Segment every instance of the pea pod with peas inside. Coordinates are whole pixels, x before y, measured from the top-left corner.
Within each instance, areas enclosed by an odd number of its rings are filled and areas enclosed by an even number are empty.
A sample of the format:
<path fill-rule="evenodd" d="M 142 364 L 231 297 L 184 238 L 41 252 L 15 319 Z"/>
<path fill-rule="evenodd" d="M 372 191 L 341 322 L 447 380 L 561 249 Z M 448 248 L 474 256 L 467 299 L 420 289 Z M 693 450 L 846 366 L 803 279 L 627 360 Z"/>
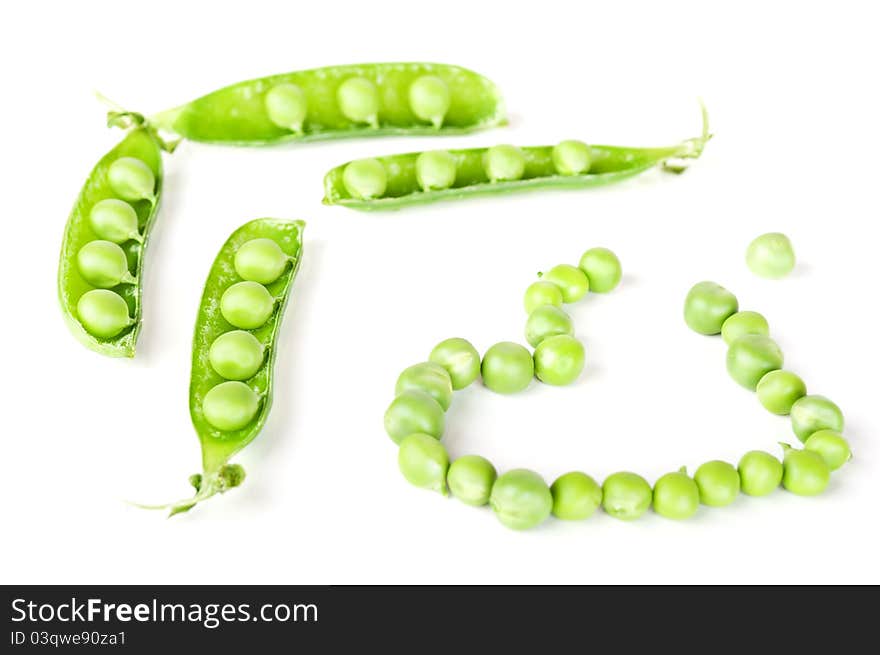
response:
<path fill-rule="evenodd" d="M 357 160 L 338 166 L 327 173 L 324 179 L 324 203 L 362 210 L 393 209 L 443 200 L 538 189 L 573 189 L 607 185 L 632 177 L 657 166 L 676 172 L 682 172 L 684 160 L 698 159 L 710 137 L 706 109 L 702 108 L 703 127 L 701 135 L 668 147 L 646 148 L 592 145 L 571 139 L 554 145 L 519 147 L 504 144 L 491 147 L 404 153 Z"/>
<path fill-rule="evenodd" d="M 472 71 L 453 65 L 431 63 L 401 62 L 333 66 L 274 75 L 237 83 L 215 91 L 176 108 L 159 113 L 147 119 L 150 125 L 194 141 L 246 146 L 366 136 L 456 134 L 506 123 L 503 100 L 496 86 L 488 79 Z"/>

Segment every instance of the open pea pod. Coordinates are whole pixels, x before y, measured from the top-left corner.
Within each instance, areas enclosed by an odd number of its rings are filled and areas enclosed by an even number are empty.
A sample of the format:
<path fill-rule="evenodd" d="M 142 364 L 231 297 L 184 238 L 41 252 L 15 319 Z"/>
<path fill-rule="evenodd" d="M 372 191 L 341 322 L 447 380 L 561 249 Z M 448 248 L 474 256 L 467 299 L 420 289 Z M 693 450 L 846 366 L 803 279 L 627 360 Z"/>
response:
<path fill-rule="evenodd" d="M 161 150 L 167 147 L 150 129 L 139 127 L 128 132 L 121 142 L 106 154 L 93 169 L 86 181 L 67 221 L 62 244 L 58 275 L 59 299 L 65 319 L 74 335 L 89 348 L 106 355 L 133 358 L 142 316 L 141 295 L 144 252 L 158 208 L 163 178 Z"/>
<path fill-rule="evenodd" d="M 597 145 L 571 140 L 552 146 L 515 147 L 510 145 L 442 151 L 413 152 L 352 161 L 334 168 L 324 177 L 324 204 L 344 206 L 359 210 L 393 209 L 443 200 L 543 189 L 580 189 L 616 183 L 660 165 L 666 170 L 677 173 L 684 170 L 686 160 L 699 158 L 709 137 L 707 112 L 702 108 L 703 127 L 701 135 L 667 147 L 645 148 Z"/>
<path fill-rule="evenodd" d="M 189 398 L 190 412 L 202 449 L 202 472 L 189 478 L 196 491 L 195 497 L 167 505 L 143 506 L 152 509 L 168 509 L 173 514 L 191 509 L 196 503 L 241 484 L 245 474 L 240 465 L 228 463 L 230 459 L 255 439 L 267 419 L 272 402 L 273 370 L 280 325 L 301 260 L 304 222 L 264 218 L 252 221 L 239 228 L 228 238 L 215 259 L 206 282 L 197 316 L 193 340 L 191 378 Z"/>
<path fill-rule="evenodd" d="M 503 101 L 497 87 L 485 77 L 458 66 L 430 63 L 376 63 L 334 66 L 275 75 L 241 82 L 215 91 L 176 108 L 162 112 L 147 119 L 154 126 L 193 141 L 246 146 L 367 136 L 454 134 L 506 123 Z"/>

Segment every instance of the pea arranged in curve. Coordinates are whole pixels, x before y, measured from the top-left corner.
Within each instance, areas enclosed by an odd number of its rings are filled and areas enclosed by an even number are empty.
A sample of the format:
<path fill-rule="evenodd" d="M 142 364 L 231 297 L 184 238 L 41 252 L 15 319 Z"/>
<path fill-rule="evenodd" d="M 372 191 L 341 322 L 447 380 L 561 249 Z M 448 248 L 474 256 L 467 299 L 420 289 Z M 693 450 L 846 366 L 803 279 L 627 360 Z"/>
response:
<path fill-rule="evenodd" d="M 601 504 L 602 500 L 602 489 L 594 479 L 585 473 L 574 471 L 561 475 L 551 486 L 551 492 L 553 499 L 552 513 L 558 518 L 565 520 L 582 520 L 590 517 Z"/>
<path fill-rule="evenodd" d="M 527 469 L 514 469 L 499 476 L 493 485 L 489 503 L 500 522 L 507 527 L 517 530 L 526 530 L 537 526 L 549 517 L 553 506 L 553 499 L 550 489 L 540 475 Z"/>
<path fill-rule="evenodd" d="M 778 345 L 771 338 L 756 334 L 747 334 L 736 339 L 729 347 L 726 362 L 728 372 L 735 381 L 744 387 L 754 391 L 762 378 L 771 371 L 781 369 L 784 360 L 782 352 Z"/>
<path fill-rule="evenodd" d="M 445 426 L 444 410 L 432 396 L 425 392 L 413 389 L 408 389 L 399 393 L 389 406 L 384 415 L 384 423 L 386 432 L 393 441 L 399 444 L 405 437 L 415 433 L 427 434 L 439 440 L 442 436 Z"/>
<path fill-rule="evenodd" d="M 611 516 L 618 519 L 628 521 L 637 519 L 649 509 L 652 502 L 653 494 L 650 484 L 640 475 L 630 472 L 618 472 L 607 477 L 602 485 L 603 509 Z"/>
<path fill-rule="evenodd" d="M 811 435 L 806 441 L 804 445 L 805 449 L 819 454 L 825 461 L 831 471 L 837 470 L 851 458 L 852 454 L 848 443 L 839 433 L 832 430 L 819 430 Z"/>
<path fill-rule="evenodd" d="M 533 358 L 535 375 L 541 382 L 556 386 L 563 386 L 573 383 L 580 375 L 583 370 L 585 362 L 585 350 L 583 344 L 571 335 L 557 335 L 542 340 L 535 349 Z"/>
<path fill-rule="evenodd" d="M 723 323 L 721 329 L 722 338 L 727 345 L 729 345 L 738 338 L 745 335 L 754 335 L 769 336 L 769 326 L 765 317 L 758 312 L 750 311 L 739 311 L 726 319 Z"/>
<path fill-rule="evenodd" d="M 755 450 L 747 452 L 740 460 L 737 468 L 740 478 L 740 486 L 743 493 L 752 496 L 764 496 L 778 488 L 782 480 L 783 474 L 783 465 L 778 459 L 769 453 Z"/>
<path fill-rule="evenodd" d="M 698 487 L 694 480 L 683 470 L 666 474 L 659 478 L 655 484 L 653 492 L 653 506 L 655 512 L 666 518 L 679 520 L 689 518 L 695 514 L 700 504 L 700 496 Z"/>
<path fill-rule="evenodd" d="M 821 430 L 831 430 L 842 434 L 844 427 L 844 417 L 842 412 L 836 404 L 824 396 L 818 395 L 805 395 L 791 405 L 790 416 L 793 430 L 800 441 L 804 442 L 813 434 Z"/>
<path fill-rule="evenodd" d="M 590 249 L 583 253 L 578 266 L 588 278 L 588 289 L 595 293 L 607 293 L 617 287 L 622 277 L 622 269 L 620 261 L 614 252 L 606 248 L 598 247 Z"/>
<path fill-rule="evenodd" d="M 544 305 L 535 309 L 528 317 L 525 328 L 526 341 L 533 347 L 538 346 L 541 342 L 549 337 L 560 335 L 574 335 L 574 326 L 572 320 L 566 312 L 560 308 L 552 305 Z"/>
<path fill-rule="evenodd" d="M 58 290 L 64 316 L 74 335 L 89 348 L 106 355 L 133 357 L 141 321 L 141 283 L 145 246 L 156 215 L 162 186 L 161 150 L 166 147 L 149 129 L 136 128 L 129 131 L 120 143 L 98 162 L 84 185 L 67 221 L 58 272 Z"/>
<path fill-rule="evenodd" d="M 447 495 L 446 477 L 449 466 L 449 457 L 444 447 L 437 439 L 430 435 L 418 433 L 413 433 L 401 440 L 398 453 L 398 463 L 400 471 L 408 481 L 415 486 L 439 492 L 443 495 Z"/>
<path fill-rule="evenodd" d="M 485 458 L 477 455 L 465 455 L 453 461 L 449 467 L 447 475 L 447 483 L 451 494 L 466 504 L 473 506 L 482 506 L 488 504 L 494 483 L 497 478 L 497 472 L 494 466 Z"/>
<path fill-rule="evenodd" d="M 735 500 L 740 490 L 740 476 L 736 468 L 726 462 L 718 460 L 714 460 L 702 464 L 696 471 L 694 475 L 694 481 L 697 486 L 699 493 L 700 502 L 708 506 L 721 507 L 728 505 Z"/>
<path fill-rule="evenodd" d="M 429 356 L 429 361 L 438 364 L 446 370 L 450 377 L 454 390 L 463 389 L 475 381 L 480 374 L 480 355 L 474 346 L 466 340 L 461 338 L 450 338 L 439 343 L 432 350 Z"/>
<path fill-rule="evenodd" d="M 407 390 L 418 390 L 426 393 L 434 398 L 444 411 L 448 410 L 453 398 L 453 387 L 449 373 L 441 365 L 431 362 L 423 362 L 409 367 L 401 373 L 396 383 L 395 390 L 396 396 Z"/>
<path fill-rule="evenodd" d="M 484 355 L 481 366 L 481 372 L 484 385 L 496 393 L 511 394 L 520 392 L 528 387 L 534 376 L 534 363 L 532 355 L 524 346 L 511 342 L 500 342 L 490 347 Z"/>
<path fill-rule="evenodd" d="M 756 388 L 757 395 L 762 405 L 771 412 L 780 415 L 785 415 L 789 414 L 795 402 L 806 395 L 807 391 L 806 385 L 800 377 L 788 371 L 774 370 L 765 374 L 759 381 Z"/>
<path fill-rule="evenodd" d="M 784 469 L 782 483 L 786 490 L 798 495 L 811 496 L 822 493 L 830 482 L 830 468 L 824 459 L 819 453 L 809 450 L 802 450 L 794 449 L 786 444 L 782 444 L 785 451 L 783 465 Z"/>
<path fill-rule="evenodd" d="M 245 81 L 215 91 L 183 105 L 148 118 L 148 124 L 190 140 L 237 145 L 266 145 L 291 141 L 305 141 L 375 135 L 422 135 L 463 133 L 505 123 L 504 103 L 498 90 L 492 82 L 479 74 L 457 66 L 427 63 L 391 63 L 334 66 L 293 72 Z"/>
<path fill-rule="evenodd" d="M 696 284 L 689 290 L 684 303 L 684 316 L 686 324 L 693 330 L 703 335 L 713 335 L 721 333 L 724 322 L 738 311 L 738 302 L 735 296 L 729 291 L 716 283 L 709 281 L 704 281 Z"/>

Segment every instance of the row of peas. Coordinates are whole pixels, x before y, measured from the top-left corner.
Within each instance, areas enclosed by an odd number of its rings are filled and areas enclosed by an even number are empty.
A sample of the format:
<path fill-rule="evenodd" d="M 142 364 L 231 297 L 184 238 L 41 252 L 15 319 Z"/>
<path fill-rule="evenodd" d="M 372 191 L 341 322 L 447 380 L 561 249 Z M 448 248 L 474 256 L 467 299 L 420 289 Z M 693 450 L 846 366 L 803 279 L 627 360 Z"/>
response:
<path fill-rule="evenodd" d="M 456 182 L 460 160 L 454 153 L 442 150 L 421 152 L 415 160 L 415 174 L 419 185 L 424 192 L 450 189 Z M 385 195 L 388 185 L 388 175 L 384 164 L 377 159 L 370 158 L 352 161 L 343 170 L 343 183 L 351 196 L 360 199 L 379 198 Z M 487 148 L 481 157 L 483 171 L 490 182 L 508 182 L 522 179 L 526 171 L 527 157 L 521 148 L 507 144 L 502 144 Z M 564 140 L 552 148 L 552 160 L 555 171 L 560 175 L 569 176 L 585 174 L 589 171 L 592 161 L 591 151 L 586 143 L 576 140 Z"/>
<path fill-rule="evenodd" d="M 290 259 L 276 242 L 267 238 L 257 238 L 244 243 L 235 251 L 234 264 L 235 271 L 242 280 L 231 285 L 223 293 L 220 300 L 220 314 L 234 329 L 219 335 L 210 346 L 208 357 L 211 366 L 218 375 L 226 380 L 213 387 L 205 394 L 202 405 L 203 416 L 211 426 L 222 431 L 241 430 L 253 420 L 260 408 L 260 396 L 244 382 L 253 377 L 263 365 L 266 355 L 264 346 L 251 331 L 262 327 L 275 312 L 276 300 L 265 286 L 275 282 L 284 272 Z"/>
<path fill-rule="evenodd" d="M 78 272 L 87 283 L 96 288 L 85 292 L 77 301 L 77 313 L 84 328 L 95 337 L 107 339 L 113 338 L 133 323 L 126 300 L 112 289 L 122 284 L 136 284 L 137 280 L 131 272 L 136 271 L 143 237 L 139 230 L 138 214 L 131 203 L 143 200 L 155 203 L 156 179 L 150 167 L 139 159 L 132 157 L 120 157 L 107 168 L 107 182 L 118 198 L 107 198 L 95 203 L 89 214 L 89 225 L 98 238 L 87 243 L 78 251 L 76 260 Z M 130 244 L 131 262 L 121 244 Z"/>

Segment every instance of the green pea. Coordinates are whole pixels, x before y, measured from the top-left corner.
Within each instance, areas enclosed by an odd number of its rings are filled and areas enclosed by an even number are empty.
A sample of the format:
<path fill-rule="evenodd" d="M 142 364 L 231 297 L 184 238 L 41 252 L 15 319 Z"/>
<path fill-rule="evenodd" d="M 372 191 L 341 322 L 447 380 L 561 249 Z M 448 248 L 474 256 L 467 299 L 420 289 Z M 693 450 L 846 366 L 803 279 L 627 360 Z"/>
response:
<path fill-rule="evenodd" d="M 759 313 L 752 311 L 739 311 L 725 320 L 722 326 L 721 331 L 722 337 L 725 343 L 729 345 L 741 336 L 751 334 L 765 336 L 769 336 L 769 326 L 764 316 Z"/>
<path fill-rule="evenodd" d="M 302 134 L 302 126 L 307 114 L 307 100 L 304 92 L 298 85 L 291 83 L 280 83 L 275 85 L 266 92 L 265 99 L 265 107 L 270 121 L 277 126 L 291 131 L 296 134 Z"/>
<path fill-rule="evenodd" d="M 531 284 L 527 289 L 524 295 L 524 306 L 527 314 L 531 314 L 535 309 L 543 305 L 550 305 L 558 307 L 563 304 L 563 299 L 562 292 L 559 286 L 551 282 L 540 280 Z"/>
<path fill-rule="evenodd" d="M 589 171 L 592 160 L 591 152 L 588 145 L 578 140 L 565 140 L 554 146 L 552 153 L 552 159 L 556 172 L 566 176 L 583 174 Z"/>
<path fill-rule="evenodd" d="M 265 287 L 257 282 L 244 281 L 232 285 L 221 295 L 220 306 L 221 314 L 232 326 L 242 329 L 255 329 L 265 324 L 274 311 L 274 299 Z"/>
<path fill-rule="evenodd" d="M 228 380 L 236 380 L 241 381 L 249 379 L 260 369 L 264 360 L 264 349 L 262 343 L 250 332 L 235 330 L 220 335 L 211 344 L 208 355 L 210 364 L 217 374 Z"/>
<path fill-rule="evenodd" d="M 353 197 L 362 199 L 380 197 L 385 193 L 387 186 L 387 173 L 382 163 L 375 159 L 362 159 L 353 161 L 346 166 L 343 173 L 343 182 L 346 189 Z"/>
<path fill-rule="evenodd" d="M 202 407 L 205 420 L 216 429 L 222 431 L 233 431 L 242 429 L 250 423 L 258 412 L 260 403 L 259 397 L 249 386 L 239 381 L 227 381 L 219 384 L 210 389 L 203 398 Z"/>
<path fill-rule="evenodd" d="M 700 501 L 707 506 L 720 507 L 728 505 L 736 499 L 740 489 L 740 476 L 735 467 L 725 461 L 713 460 L 700 465 L 694 475 L 694 480 L 699 491 Z"/>
<path fill-rule="evenodd" d="M 424 392 L 416 390 L 402 391 L 392 402 L 384 414 L 384 425 L 387 433 L 394 442 L 399 444 L 406 436 L 416 433 L 427 434 L 439 440 L 442 436 L 445 425 L 445 417 L 443 409 L 432 396 Z"/>
<path fill-rule="evenodd" d="M 486 459 L 477 455 L 465 455 L 453 461 L 449 468 L 447 476 L 447 483 L 452 495 L 468 505 L 477 506 L 486 505 L 489 501 L 493 485 L 497 477 L 496 468 Z"/>
<path fill-rule="evenodd" d="M 119 245 L 109 241 L 97 240 L 88 243 L 80 249 L 77 255 L 77 267 L 83 278 L 91 285 L 100 288 L 112 288 L 124 281 L 129 283 L 134 281 L 129 272 L 127 259 L 125 253 Z"/>
<path fill-rule="evenodd" d="M 446 477 L 449 466 L 449 457 L 443 445 L 431 435 L 418 433 L 414 433 L 407 436 L 401 440 L 398 455 L 398 466 L 405 479 L 415 486 L 439 492 L 443 495 L 447 495 Z"/>
<path fill-rule="evenodd" d="M 550 515 L 553 504 L 552 494 L 546 483 L 540 475 L 532 471 L 524 469 L 514 469 L 499 476 L 493 486 L 489 502 L 499 521 L 507 527 L 517 530 L 524 530 L 532 528 L 540 524 Z"/>
<path fill-rule="evenodd" d="M 484 169 L 491 182 L 508 181 L 513 181 L 521 179 L 524 173 L 526 160 L 522 150 L 512 145 L 503 144 L 487 148 L 483 158 Z"/>
<path fill-rule="evenodd" d="M 579 263 L 579 268 L 584 272 L 588 279 L 590 292 L 603 293 L 612 291 L 620 282 L 622 275 L 622 268 L 618 257 L 609 249 L 597 247 L 587 250 L 582 256 Z"/>
<path fill-rule="evenodd" d="M 422 120 L 431 122 L 436 128 L 440 128 L 451 103 L 450 91 L 446 83 L 439 77 L 432 75 L 423 75 L 415 80 L 409 87 L 409 103 L 414 114 Z"/>
<path fill-rule="evenodd" d="M 449 375 L 451 380 L 453 389 L 457 390 L 467 387 L 480 375 L 480 357 L 478 352 L 470 342 L 461 338 L 449 338 L 436 345 L 429 355 L 429 360 L 443 367 Z"/>
<path fill-rule="evenodd" d="M 830 482 L 830 468 L 821 455 L 810 450 L 798 450 L 782 443 L 785 453 L 783 464 L 784 470 L 782 483 L 786 490 L 801 496 L 811 496 L 821 494 Z"/>
<path fill-rule="evenodd" d="M 655 484 L 653 492 L 653 501 L 654 511 L 666 518 L 681 520 L 689 518 L 695 514 L 700 504 L 700 495 L 698 487 L 694 480 L 682 469 L 681 471 L 669 473 L 662 476 Z"/>
<path fill-rule="evenodd" d="M 811 451 L 818 453 L 825 461 L 831 471 L 836 470 L 852 458 L 851 451 L 848 442 L 837 432 L 830 430 L 819 430 L 811 435 L 805 442 L 805 449 Z"/>
<path fill-rule="evenodd" d="M 557 335 L 542 340 L 535 349 L 534 356 L 534 367 L 536 376 L 542 383 L 558 386 L 563 386 L 573 383 L 580 375 L 583 370 L 585 362 L 585 349 L 581 342 L 572 336 L 566 335 Z"/>
<path fill-rule="evenodd" d="M 783 465 L 777 458 L 767 452 L 754 450 L 747 452 L 741 459 L 738 465 L 738 471 L 740 478 L 740 484 L 742 492 L 751 496 L 764 496 L 777 489 L 781 482 L 783 474 Z"/>
<path fill-rule="evenodd" d="M 801 442 L 805 442 L 813 433 L 822 430 L 831 430 L 843 434 L 844 424 L 844 418 L 842 412 L 838 406 L 826 397 L 818 395 L 808 395 L 799 399 L 792 405 L 790 413 L 793 431 Z"/>
<path fill-rule="evenodd" d="M 558 518 L 565 520 L 580 520 L 585 519 L 592 515 L 602 502 L 602 489 L 594 479 L 585 473 L 574 471 L 562 475 L 554 481 L 550 488 L 553 499 L 552 513 Z"/>
<path fill-rule="evenodd" d="M 109 185 L 118 196 L 127 201 L 148 200 L 152 203 L 155 199 L 155 177 L 151 169 L 142 161 L 133 157 L 120 157 L 111 164 L 107 171 Z"/>
<path fill-rule="evenodd" d="M 571 319 L 565 311 L 558 307 L 551 305 L 545 305 L 537 308 L 530 314 L 526 322 L 525 335 L 529 344 L 534 347 L 548 337 L 559 335 L 574 335 L 574 327 Z"/>
<path fill-rule="evenodd" d="M 109 198 L 95 203 L 89 215 L 89 219 L 92 229 L 99 238 L 108 241 L 119 244 L 132 239 L 141 240 L 138 230 L 138 217 L 134 207 L 121 200 Z"/>
<path fill-rule="evenodd" d="M 796 260 L 792 245 L 788 237 L 781 233 L 768 233 L 755 238 L 749 245 L 746 252 L 746 260 L 748 268 L 758 276 L 771 279 L 777 279 L 785 276 L 793 270 Z"/>
<path fill-rule="evenodd" d="M 572 303 L 581 299 L 590 290 L 590 282 L 586 275 L 580 268 L 565 264 L 555 266 L 540 276 L 543 281 L 555 284 L 559 287 L 562 293 L 564 303 Z"/>
<path fill-rule="evenodd" d="M 266 285 L 270 284 L 278 279 L 282 274 L 287 266 L 288 258 L 278 244 L 274 240 L 267 238 L 256 238 L 242 244 L 235 253 L 234 262 L 234 267 L 239 276 L 246 281 L 251 281 Z"/>
<path fill-rule="evenodd" d="M 735 381 L 744 387 L 754 391 L 762 377 L 771 371 L 779 369 L 783 366 L 783 354 L 776 342 L 769 338 L 761 335 L 744 335 L 733 342 L 728 349 L 726 362 L 728 372 Z"/>
<path fill-rule="evenodd" d="M 653 493 L 650 484 L 642 477 L 632 472 L 620 472 L 610 475 L 604 482 L 602 488 L 603 498 L 602 502 L 603 508 L 610 516 L 623 520 L 633 520 L 638 518 L 646 512 L 651 505 Z"/>
<path fill-rule="evenodd" d="M 455 158 L 448 151 L 436 150 L 421 153 L 416 159 L 415 166 L 416 178 L 423 191 L 440 190 L 452 187 L 456 179 L 457 169 Z"/>
<path fill-rule="evenodd" d="M 122 297 L 112 291 L 101 289 L 87 291 L 77 302 L 77 314 L 81 323 L 87 331 L 95 337 L 108 339 L 116 336 L 124 329 L 134 323 L 129 315 L 128 305 Z"/>
<path fill-rule="evenodd" d="M 534 364 L 532 356 L 526 348 L 513 342 L 499 342 L 490 347 L 486 352 L 482 360 L 481 371 L 484 385 L 496 393 L 509 394 L 520 392 L 528 387 L 534 376 Z"/>
<path fill-rule="evenodd" d="M 409 367 L 400 374 L 395 387 L 395 395 L 399 395 L 404 391 L 412 389 L 427 393 L 439 403 L 445 412 L 452 402 L 453 390 L 451 378 L 446 369 L 434 362 L 423 362 Z"/>
<path fill-rule="evenodd" d="M 343 116 L 356 123 L 365 123 L 375 128 L 378 127 L 379 94 L 375 84 L 366 78 L 360 77 L 353 77 L 344 81 L 339 87 L 337 93 L 337 101 Z"/>
<path fill-rule="evenodd" d="M 708 281 L 704 281 L 696 284 L 691 288 L 686 297 L 684 307 L 684 316 L 686 324 L 693 330 L 703 335 L 714 335 L 720 333 L 724 322 L 738 310 L 738 301 L 733 294 L 718 284 Z"/>
<path fill-rule="evenodd" d="M 802 379 L 795 374 L 788 371 L 774 370 L 764 375 L 757 384 L 756 390 L 759 401 L 769 411 L 775 414 L 782 415 L 789 414 L 794 403 L 805 395 L 807 391 L 806 386 Z"/>

